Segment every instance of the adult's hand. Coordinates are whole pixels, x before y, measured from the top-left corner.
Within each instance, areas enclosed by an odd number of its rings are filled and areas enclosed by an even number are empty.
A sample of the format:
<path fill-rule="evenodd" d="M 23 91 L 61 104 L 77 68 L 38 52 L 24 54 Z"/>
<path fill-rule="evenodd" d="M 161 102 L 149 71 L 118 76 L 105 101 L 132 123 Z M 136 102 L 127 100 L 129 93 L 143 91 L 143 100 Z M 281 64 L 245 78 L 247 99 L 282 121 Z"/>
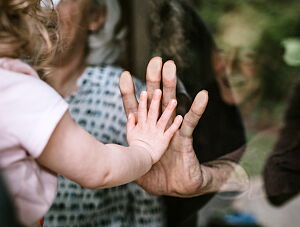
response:
<path fill-rule="evenodd" d="M 157 164 L 156 163 L 148 173 L 136 181 L 146 190 L 152 194 L 161 195 L 167 195 L 181 197 L 188 197 L 197 195 L 207 183 L 203 170 L 195 154 L 193 147 L 193 140 L 192 135 L 194 130 L 206 107 L 208 100 L 208 95 L 206 91 L 200 91 L 196 97 L 189 111 L 185 116 L 180 130 L 174 136 L 166 152 Z M 146 81 L 147 91 L 151 99 L 154 90 L 160 87 L 162 77 L 163 91 L 162 111 L 170 100 L 176 98 L 176 67 L 173 61 L 169 61 L 163 64 L 161 58 L 155 57 L 149 63 L 147 68 Z M 128 72 L 124 72 L 121 76 L 120 81 L 120 88 L 126 114 L 137 112 L 138 103 L 135 97 L 134 84 L 131 76 Z"/>

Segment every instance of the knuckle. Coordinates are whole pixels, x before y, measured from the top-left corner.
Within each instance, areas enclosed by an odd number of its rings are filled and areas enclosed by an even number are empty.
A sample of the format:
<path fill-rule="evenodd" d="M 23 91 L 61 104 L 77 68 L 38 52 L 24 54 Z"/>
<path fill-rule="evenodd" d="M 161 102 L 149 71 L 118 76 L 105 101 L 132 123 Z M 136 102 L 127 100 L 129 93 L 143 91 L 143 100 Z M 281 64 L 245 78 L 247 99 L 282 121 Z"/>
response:
<path fill-rule="evenodd" d="M 120 90 L 122 97 L 126 97 L 131 94 L 134 93 L 132 89 L 127 87 L 126 88 L 121 86 L 120 89 Z"/>
<path fill-rule="evenodd" d="M 197 121 L 201 118 L 202 114 L 196 111 L 192 108 L 191 108 L 188 114 L 189 114 L 189 118 L 192 118 L 196 120 L 194 121 Z"/>
<path fill-rule="evenodd" d="M 191 138 L 190 137 L 190 136 L 185 130 L 185 132 L 181 130 L 179 132 L 179 136 L 185 139 Z"/>
<path fill-rule="evenodd" d="M 172 77 L 164 77 L 163 80 L 163 86 L 164 88 L 168 88 L 173 90 L 176 86 L 176 80 Z"/>
<path fill-rule="evenodd" d="M 198 121 L 196 121 L 189 115 L 187 115 L 184 120 L 185 125 L 186 125 L 192 128 L 196 127 Z"/>
<path fill-rule="evenodd" d="M 162 107 L 166 109 L 169 103 L 167 100 L 163 100 L 162 105 Z"/>
<path fill-rule="evenodd" d="M 135 108 L 131 106 L 132 107 L 128 107 L 128 112 L 131 113 L 135 113 L 136 112 L 136 108 Z"/>

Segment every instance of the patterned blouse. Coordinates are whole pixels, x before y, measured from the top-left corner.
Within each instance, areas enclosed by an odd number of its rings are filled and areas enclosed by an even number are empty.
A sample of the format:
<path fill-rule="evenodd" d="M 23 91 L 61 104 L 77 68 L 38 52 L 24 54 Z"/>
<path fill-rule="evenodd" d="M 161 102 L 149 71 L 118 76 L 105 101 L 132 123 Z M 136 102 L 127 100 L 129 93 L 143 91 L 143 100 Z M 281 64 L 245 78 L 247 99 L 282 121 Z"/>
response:
<path fill-rule="evenodd" d="M 51 208 L 45 217 L 44 222 L 44 227 L 87 227 L 102 226 L 118 227 L 153 226 L 155 227 L 164 226 L 166 222 L 165 213 L 165 208 L 161 197 L 154 196 L 147 193 L 135 183 L 112 188 L 95 190 L 86 189 L 75 183 L 59 175 L 59 186 L 57 196 Z M 119 88 L 119 77 L 123 69 L 112 66 L 94 66 L 87 68 L 77 82 L 78 91 L 66 99 L 70 106 L 70 112 L 74 120 L 92 135 L 100 141 L 104 143 L 114 143 L 123 145 L 127 145 L 126 136 L 126 117 Z M 139 81 L 135 80 L 137 95 L 146 87 Z"/>

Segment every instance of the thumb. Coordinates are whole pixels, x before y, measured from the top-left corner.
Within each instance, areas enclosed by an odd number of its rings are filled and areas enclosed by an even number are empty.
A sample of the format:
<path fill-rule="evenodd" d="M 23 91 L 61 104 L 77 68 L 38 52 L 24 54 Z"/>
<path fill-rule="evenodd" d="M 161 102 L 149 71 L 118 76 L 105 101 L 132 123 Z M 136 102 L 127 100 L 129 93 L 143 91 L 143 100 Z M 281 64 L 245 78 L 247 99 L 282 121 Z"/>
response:
<path fill-rule="evenodd" d="M 200 92 L 199 92 L 195 98 L 189 111 L 184 117 L 182 125 L 180 131 L 180 135 L 184 136 L 185 137 L 192 137 L 193 132 L 199 121 L 206 108 L 208 101 L 208 92 L 204 90 Z"/>

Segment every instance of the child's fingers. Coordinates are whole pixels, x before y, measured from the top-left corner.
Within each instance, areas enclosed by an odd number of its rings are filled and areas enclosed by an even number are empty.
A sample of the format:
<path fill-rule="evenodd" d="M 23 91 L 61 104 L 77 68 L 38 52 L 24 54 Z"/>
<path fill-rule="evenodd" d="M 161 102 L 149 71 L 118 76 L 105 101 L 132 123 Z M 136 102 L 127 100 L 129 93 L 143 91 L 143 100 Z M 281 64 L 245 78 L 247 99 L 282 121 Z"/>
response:
<path fill-rule="evenodd" d="M 140 96 L 140 100 L 138 108 L 138 124 L 144 124 L 146 122 L 147 118 L 147 92 L 145 91 L 143 91 Z"/>
<path fill-rule="evenodd" d="M 157 127 L 162 128 L 164 131 L 166 127 L 168 123 L 168 122 L 172 115 L 174 110 L 175 110 L 177 103 L 177 101 L 173 99 L 173 100 L 170 101 L 165 110 L 162 114 L 160 118 L 157 123 Z"/>
<path fill-rule="evenodd" d="M 156 89 L 153 94 L 153 95 L 150 106 L 148 113 L 148 117 L 147 121 L 148 121 L 156 125 L 156 124 L 158 117 L 160 108 L 160 104 L 162 93 L 162 91 L 158 89 Z"/>
<path fill-rule="evenodd" d="M 171 126 L 167 129 L 169 130 L 166 130 L 165 135 L 166 136 L 169 138 L 172 138 L 173 136 L 179 128 L 183 120 L 183 117 L 179 115 L 175 117 L 175 119 Z"/>
<path fill-rule="evenodd" d="M 134 114 L 132 113 L 131 112 L 128 116 L 127 125 L 126 129 L 127 127 L 127 133 L 132 130 L 135 126 L 136 125 L 135 118 Z"/>

